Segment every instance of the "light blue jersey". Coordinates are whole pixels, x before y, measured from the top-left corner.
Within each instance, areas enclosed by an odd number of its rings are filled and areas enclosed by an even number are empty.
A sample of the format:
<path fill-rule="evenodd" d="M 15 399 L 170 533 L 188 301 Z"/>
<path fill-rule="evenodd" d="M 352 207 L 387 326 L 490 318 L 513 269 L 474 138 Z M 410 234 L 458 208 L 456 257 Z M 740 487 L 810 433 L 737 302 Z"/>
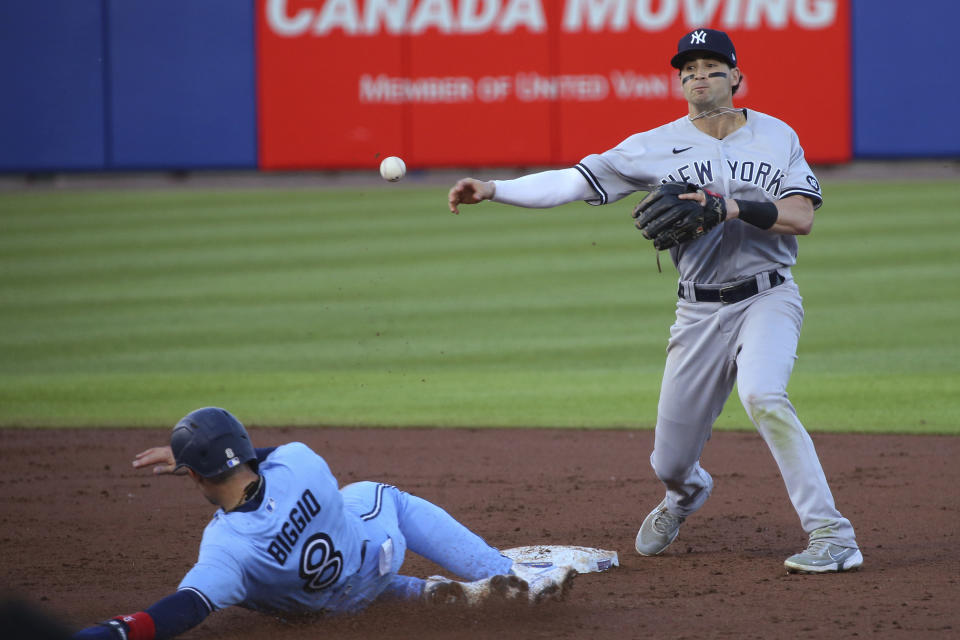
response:
<path fill-rule="evenodd" d="M 256 610 L 311 611 L 323 610 L 344 579 L 358 572 L 365 533 L 362 519 L 346 509 L 337 482 L 324 459 L 301 443 L 291 443 L 275 449 L 260 465 L 259 472 L 265 483 L 263 500 L 256 511 L 227 513 L 218 510 L 204 532 L 197 563 L 182 580 L 180 587 L 198 590 L 216 609 L 238 604 Z"/>
<path fill-rule="evenodd" d="M 210 610 L 236 605 L 255 610 L 291 612 L 349 612 L 361 609 L 381 596 L 414 598 L 420 595 L 424 580 L 398 575 L 407 548 L 470 581 L 508 572 L 513 562 L 434 504 L 380 482 L 358 482 L 340 489 L 326 462 L 304 444 L 292 443 L 276 448 L 260 463 L 258 472 L 264 480 L 262 498 L 253 510 L 217 511 L 204 532 L 197 562 L 178 586 L 202 595 Z"/>

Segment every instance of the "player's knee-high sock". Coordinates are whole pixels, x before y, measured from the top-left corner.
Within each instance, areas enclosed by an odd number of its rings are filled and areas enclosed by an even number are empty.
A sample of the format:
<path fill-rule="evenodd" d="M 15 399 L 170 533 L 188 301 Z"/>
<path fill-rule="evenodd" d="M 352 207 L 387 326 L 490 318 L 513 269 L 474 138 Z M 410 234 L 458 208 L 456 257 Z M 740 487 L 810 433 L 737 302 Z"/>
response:
<path fill-rule="evenodd" d="M 470 581 L 508 573 L 512 565 L 512 560 L 506 557 L 439 507 L 418 497 L 398 491 L 398 513 L 399 527 L 406 539 L 408 549 L 432 561 L 465 580 Z"/>

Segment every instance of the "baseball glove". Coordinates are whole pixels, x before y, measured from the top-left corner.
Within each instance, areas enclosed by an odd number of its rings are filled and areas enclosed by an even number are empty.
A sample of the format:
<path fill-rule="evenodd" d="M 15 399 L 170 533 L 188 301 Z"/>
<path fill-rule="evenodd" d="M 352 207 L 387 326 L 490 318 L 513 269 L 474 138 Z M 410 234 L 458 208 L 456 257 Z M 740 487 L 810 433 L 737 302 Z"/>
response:
<path fill-rule="evenodd" d="M 668 249 L 703 236 L 726 219 L 726 208 L 723 197 L 685 182 L 667 182 L 655 188 L 642 199 L 632 213 L 636 227 L 641 230 L 645 238 L 651 239 L 656 250 Z M 706 205 L 702 206 L 695 200 L 679 199 L 680 194 L 701 192 L 706 197 Z"/>

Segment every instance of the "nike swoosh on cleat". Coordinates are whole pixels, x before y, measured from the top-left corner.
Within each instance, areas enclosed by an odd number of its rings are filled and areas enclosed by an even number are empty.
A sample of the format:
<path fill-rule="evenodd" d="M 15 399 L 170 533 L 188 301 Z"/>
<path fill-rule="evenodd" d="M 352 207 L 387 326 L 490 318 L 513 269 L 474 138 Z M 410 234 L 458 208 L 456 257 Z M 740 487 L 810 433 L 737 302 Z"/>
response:
<path fill-rule="evenodd" d="M 674 148 L 672 150 L 673 154 L 678 154 L 690 149 L 693 146 L 688 146 L 688 147 L 680 149 Z"/>
<path fill-rule="evenodd" d="M 828 554 L 832 560 L 838 563 L 845 559 L 845 557 L 847 554 L 847 550 L 842 550 L 839 554 L 835 555 L 832 551 L 828 551 Z"/>

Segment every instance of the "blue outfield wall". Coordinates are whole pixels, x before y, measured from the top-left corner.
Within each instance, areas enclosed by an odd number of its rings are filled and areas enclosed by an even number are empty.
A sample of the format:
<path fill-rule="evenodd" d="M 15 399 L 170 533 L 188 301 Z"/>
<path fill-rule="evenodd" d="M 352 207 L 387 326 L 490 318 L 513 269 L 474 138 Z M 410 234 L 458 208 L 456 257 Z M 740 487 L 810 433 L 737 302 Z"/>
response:
<path fill-rule="evenodd" d="M 255 168 L 257 163 L 253 0 L 107 0 L 107 38 L 110 63 L 109 84 L 110 141 L 108 154 L 109 168 L 128 169 L 180 168 Z"/>
<path fill-rule="evenodd" d="M 956 56 L 955 31 L 960 23 L 960 0 L 917 0 L 913 2 L 898 0 L 854 0 L 852 5 L 853 95 L 853 150 L 855 158 L 934 157 L 960 157 L 960 128 L 953 119 L 960 103 L 960 85 L 952 76 L 952 59 Z"/>
<path fill-rule="evenodd" d="M 47 170 L 94 170 L 105 166 L 105 128 L 103 70 L 103 14 L 100 0 L 38 0 L 20 1 L 4 0 L 0 7 L 0 171 Z"/>
<path fill-rule="evenodd" d="M 253 0 L 1 0 L 0 5 L 0 79 L 4 97 L 0 102 L 0 171 L 14 172 L 92 170 L 255 168 L 257 162 Z"/>
<path fill-rule="evenodd" d="M 23 172 L 253 168 L 257 167 L 255 0 L 0 0 L 0 172 Z M 960 0 L 852 0 L 853 153 L 855 158 L 960 157 L 960 128 L 951 122 L 960 100 L 960 86 L 939 68 L 954 54 L 952 30 L 960 23 Z M 831 72 L 827 69 L 797 69 L 798 83 L 816 85 L 815 75 Z M 797 97 L 828 102 L 828 95 Z"/>

